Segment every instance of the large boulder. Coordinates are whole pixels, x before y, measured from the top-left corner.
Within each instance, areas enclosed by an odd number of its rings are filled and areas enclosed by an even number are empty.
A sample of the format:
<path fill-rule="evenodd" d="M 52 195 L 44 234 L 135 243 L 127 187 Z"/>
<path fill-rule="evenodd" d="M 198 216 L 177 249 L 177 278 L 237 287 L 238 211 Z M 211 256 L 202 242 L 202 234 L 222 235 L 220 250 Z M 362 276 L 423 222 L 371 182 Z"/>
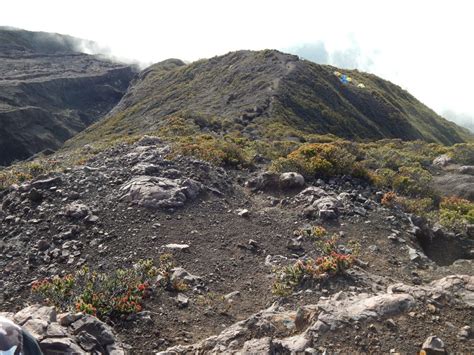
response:
<path fill-rule="evenodd" d="M 12 321 L 26 329 L 38 342 L 40 347 L 44 354 L 125 354 L 122 343 L 118 340 L 110 327 L 98 319 L 92 316 L 79 313 L 66 313 L 58 316 L 54 307 L 50 307 L 34 304 L 23 309 L 15 314 L 11 313 L 0 313 L 0 315 L 12 320 Z"/>
<path fill-rule="evenodd" d="M 472 166 L 461 166 L 458 170 L 459 173 L 462 174 L 470 175 L 474 175 L 474 166 L 470 165 Z"/>
<path fill-rule="evenodd" d="M 149 208 L 171 208 L 183 206 L 186 201 L 195 199 L 203 189 L 202 184 L 192 179 L 172 179 L 160 177 L 144 176 L 140 176 L 132 178 L 119 189 L 123 192 L 121 199 L 125 200 L 137 205 Z"/>
<path fill-rule="evenodd" d="M 433 165 L 434 165 L 438 167 L 444 167 L 451 163 L 452 159 L 448 154 L 444 154 L 437 157 L 433 160 Z"/>
<path fill-rule="evenodd" d="M 256 191 L 259 190 L 271 190 L 300 188 L 305 185 L 305 181 L 304 177 L 300 174 L 296 172 L 288 172 L 280 174 L 274 172 L 266 171 L 253 178 L 248 180 L 245 185 L 249 188 Z"/>
<path fill-rule="evenodd" d="M 305 181 L 304 177 L 300 174 L 295 172 L 288 172 L 280 175 L 279 180 L 280 188 L 284 189 L 299 188 L 303 187 L 305 185 Z"/>

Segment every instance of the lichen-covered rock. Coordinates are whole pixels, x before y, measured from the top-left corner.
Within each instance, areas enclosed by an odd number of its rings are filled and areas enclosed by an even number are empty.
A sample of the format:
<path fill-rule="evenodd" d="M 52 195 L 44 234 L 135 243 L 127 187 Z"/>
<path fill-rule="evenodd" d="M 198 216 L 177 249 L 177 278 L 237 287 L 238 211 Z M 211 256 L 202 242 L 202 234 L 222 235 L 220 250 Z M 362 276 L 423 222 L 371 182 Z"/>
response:
<path fill-rule="evenodd" d="M 202 184 L 192 179 L 172 179 L 159 177 L 145 176 L 140 176 L 132 178 L 119 189 L 123 192 L 122 199 L 138 205 L 149 208 L 166 208 L 179 207 L 183 206 L 186 201 L 195 199 L 202 190 Z"/>
<path fill-rule="evenodd" d="M 279 180 L 280 188 L 284 189 L 297 188 L 302 187 L 305 185 L 305 181 L 304 177 L 300 174 L 295 172 L 288 172 L 280 175 Z"/>

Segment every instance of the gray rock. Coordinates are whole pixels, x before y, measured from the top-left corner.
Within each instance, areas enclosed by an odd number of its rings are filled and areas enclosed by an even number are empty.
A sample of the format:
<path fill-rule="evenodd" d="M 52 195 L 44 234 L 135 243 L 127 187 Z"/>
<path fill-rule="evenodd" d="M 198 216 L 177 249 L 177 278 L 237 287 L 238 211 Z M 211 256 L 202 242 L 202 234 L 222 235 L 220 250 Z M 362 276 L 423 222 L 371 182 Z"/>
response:
<path fill-rule="evenodd" d="M 302 246 L 302 238 L 300 237 L 296 238 L 293 238 L 289 240 L 287 244 L 287 248 L 294 251 L 299 251 L 303 249 Z"/>
<path fill-rule="evenodd" d="M 99 219 L 99 217 L 95 215 L 91 214 L 89 215 L 87 215 L 84 219 L 85 222 L 90 223 L 96 223 Z"/>
<path fill-rule="evenodd" d="M 461 166 L 458 170 L 459 173 L 462 174 L 470 175 L 474 175 L 474 166 Z"/>
<path fill-rule="evenodd" d="M 117 344 L 113 343 L 115 344 L 108 345 L 106 346 L 106 350 L 108 354 L 109 355 L 126 355 L 126 353 L 124 349 Z"/>
<path fill-rule="evenodd" d="M 256 177 L 248 180 L 245 184 L 246 187 L 254 190 L 277 189 L 279 188 L 279 182 L 280 178 L 279 174 L 267 171 L 260 174 Z"/>
<path fill-rule="evenodd" d="M 37 189 L 36 188 L 32 188 L 29 192 L 28 194 L 28 198 L 32 201 L 37 203 L 42 201 L 43 197 L 43 193 Z"/>
<path fill-rule="evenodd" d="M 474 238 L 474 224 L 468 224 L 466 230 L 466 232 L 469 237 Z"/>
<path fill-rule="evenodd" d="M 248 209 L 239 209 L 238 211 L 237 209 L 237 214 L 241 217 L 247 217 L 251 214 L 250 213 Z"/>
<path fill-rule="evenodd" d="M 226 294 L 224 297 L 225 300 L 231 303 L 232 302 L 239 298 L 241 298 L 241 294 L 240 291 L 233 291 L 233 292 Z"/>
<path fill-rule="evenodd" d="M 29 319 L 22 327 L 29 332 L 32 336 L 40 341 L 46 337 L 48 325 L 49 325 L 48 321 L 42 320 L 43 319 L 38 319 L 34 318 L 36 319 Z"/>
<path fill-rule="evenodd" d="M 41 341 L 39 345 L 44 354 L 53 354 L 57 353 L 64 354 L 83 354 L 84 350 L 75 343 L 69 338 L 47 338 Z"/>
<path fill-rule="evenodd" d="M 40 239 L 37 243 L 38 250 L 43 251 L 49 249 L 50 245 L 50 244 L 47 240 L 43 239 Z"/>
<path fill-rule="evenodd" d="M 61 177 L 57 176 L 58 177 L 53 177 L 34 181 L 31 183 L 31 187 L 38 189 L 47 189 L 51 187 L 59 185 L 62 181 Z"/>
<path fill-rule="evenodd" d="M 330 220 L 337 219 L 338 215 L 335 210 L 331 209 L 321 209 L 323 210 L 319 210 L 318 214 L 320 218 L 326 220 Z"/>
<path fill-rule="evenodd" d="M 336 198 L 329 196 L 328 196 L 317 199 L 312 205 L 320 211 L 323 210 L 332 210 L 337 213 L 338 209 L 340 206 L 340 202 Z"/>
<path fill-rule="evenodd" d="M 218 353 L 241 354 L 256 352 L 265 354 L 272 353 L 303 353 L 312 344 L 316 344 L 319 336 L 332 331 L 338 331 L 357 322 L 379 322 L 386 318 L 409 312 L 418 302 L 425 302 L 430 297 L 436 298 L 441 296 L 447 300 L 461 300 L 467 304 L 474 293 L 474 276 L 456 275 L 435 281 L 428 285 L 418 286 L 410 286 L 402 284 L 391 285 L 386 292 L 374 294 L 347 292 L 339 292 L 329 299 L 322 299 L 315 305 L 308 305 L 297 311 L 304 315 L 303 320 L 298 328 L 301 333 L 295 335 L 295 321 L 298 317 L 297 312 L 288 310 L 276 303 L 270 307 L 228 327 L 219 334 L 205 339 L 198 343 L 190 345 L 179 345 L 168 349 L 160 354 L 189 353 Z M 389 319 L 386 324 L 392 330 L 398 328 L 394 321 Z M 436 343 L 429 342 L 434 348 Z"/>
<path fill-rule="evenodd" d="M 288 172 L 280 175 L 279 180 L 280 187 L 283 189 L 298 188 L 302 187 L 305 185 L 305 181 L 304 177 L 300 174 L 295 172 Z"/>
<path fill-rule="evenodd" d="M 80 346 L 85 350 L 89 352 L 93 350 L 93 349 L 100 348 L 100 345 L 97 340 L 94 336 L 84 331 L 80 331 L 76 336 L 76 338 Z"/>
<path fill-rule="evenodd" d="M 407 246 L 408 250 L 409 256 L 410 261 L 420 266 L 422 266 L 427 263 L 429 262 L 429 260 L 424 253 L 413 248 Z"/>
<path fill-rule="evenodd" d="M 270 337 L 265 337 L 257 339 L 252 339 L 245 342 L 242 348 L 242 354 L 258 354 L 269 355 L 273 353 L 272 348 L 272 341 Z"/>
<path fill-rule="evenodd" d="M 298 202 L 312 203 L 316 200 L 329 195 L 328 194 L 324 189 L 314 186 L 310 186 L 302 191 L 293 198 Z"/>
<path fill-rule="evenodd" d="M 202 279 L 198 276 L 193 275 L 191 274 L 183 268 L 182 267 L 179 267 L 172 269 L 172 273 L 170 277 L 171 282 L 179 281 L 183 281 L 189 285 L 197 285 L 202 283 Z"/>
<path fill-rule="evenodd" d="M 63 337 L 67 336 L 67 334 L 64 328 L 62 327 L 57 323 L 52 323 L 48 325 L 46 332 L 46 337 Z"/>
<path fill-rule="evenodd" d="M 103 346 L 109 345 L 114 343 L 115 341 L 113 333 L 110 327 L 96 318 L 92 316 L 88 315 L 84 315 L 84 316 L 70 325 L 73 334 L 76 335 L 84 331 L 91 335 L 97 339 L 98 343 Z"/>
<path fill-rule="evenodd" d="M 436 336 L 429 336 L 425 341 L 422 346 L 422 350 L 426 351 L 427 355 L 442 355 L 446 353 L 445 348 L 444 342 L 438 337 Z"/>
<path fill-rule="evenodd" d="M 462 327 L 457 336 L 461 339 L 468 339 L 470 338 L 472 334 L 472 330 L 470 326 L 465 326 L 463 327 Z"/>
<path fill-rule="evenodd" d="M 135 175 L 153 175 L 158 173 L 162 170 L 161 169 L 160 167 L 154 164 L 149 163 L 145 163 L 141 162 L 143 163 L 139 163 L 132 168 L 132 173 Z"/>
<path fill-rule="evenodd" d="M 37 305 L 32 305 L 25 308 L 16 313 L 13 318 L 14 322 L 20 325 L 25 324 L 28 320 L 33 319 L 39 319 L 43 320 L 47 322 L 56 322 L 56 312 L 54 307 L 43 306 L 35 304 Z"/>
<path fill-rule="evenodd" d="M 181 244 L 169 243 L 171 244 L 166 244 L 164 247 L 168 249 L 173 250 L 185 251 L 189 250 L 190 246 L 187 244 Z"/>
<path fill-rule="evenodd" d="M 121 199 L 128 201 L 147 208 L 171 208 L 183 206 L 186 201 L 195 199 L 202 190 L 202 185 L 197 181 L 190 179 L 171 179 L 158 177 L 144 176 L 139 176 L 133 178 L 121 187 L 122 195 Z"/>
<path fill-rule="evenodd" d="M 84 204 L 83 204 L 76 202 L 72 202 L 65 207 L 64 211 L 65 215 L 71 218 L 77 219 L 81 219 L 86 217 L 87 215 L 91 213 L 89 207 Z"/>
<path fill-rule="evenodd" d="M 433 160 L 433 165 L 440 167 L 444 167 L 449 164 L 452 160 L 452 159 L 449 155 L 445 154 L 444 154 L 437 157 Z"/>
<path fill-rule="evenodd" d="M 181 293 L 177 295 L 176 301 L 179 308 L 186 308 L 188 306 L 189 302 L 189 298 Z"/>

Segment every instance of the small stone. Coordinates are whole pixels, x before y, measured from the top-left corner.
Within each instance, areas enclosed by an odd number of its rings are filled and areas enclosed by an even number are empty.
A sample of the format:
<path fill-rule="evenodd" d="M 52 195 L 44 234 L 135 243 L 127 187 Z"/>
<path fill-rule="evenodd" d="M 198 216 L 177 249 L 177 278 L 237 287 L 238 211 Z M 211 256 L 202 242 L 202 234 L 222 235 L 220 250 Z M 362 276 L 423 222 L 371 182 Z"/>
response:
<path fill-rule="evenodd" d="M 319 217 L 322 219 L 326 220 L 330 220 L 337 219 L 337 214 L 334 210 L 330 209 L 321 209 L 323 210 L 319 210 Z"/>
<path fill-rule="evenodd" d="M 248 243 L 250 247 L 251 246 L 253 248 L 257 248 L 259 247 L 258 242 L 252 239 L 250 239 Z"/>
<path fill-rule="evenodd" d="M 239 209 L 241 210 L 237 210 L 237 214 L 241 217 L 249 217 L 250 213 L 248 209 Z"/>
<path fill-rule="evenodd" d="M 292 238 L 294 239 L 290 239 L 287 244 L 287 248 L 294 251 L 299 251 L 303 249 L 302 246 L 302 242 L 300 238 Z"/>
<path fill-rule="evenodd" d="M 95 215 L 91 215 L 93 214 L 89 215 L 84 219 L 85 222 L 89 223 L 93 224 L 91 223 L 96 223 L 99 219 L 99 217 Z"/>
<path fill-rule="evenodd" d="M 388 328 L 392 329 L 392 330 L 397 328 L 397 325 L 393 319 L 390 318 L 386 320 L 385 323 Z"/>
<path fill-rule="evenodd" d="M 177 304 L 179 308 L 186 308 L 188 306 L 189 302 L 189 298 L 186 296 L 182 294 L 178 294 L 178 295 L 176 299 Z"/>
<path fill-rule="evenodd" d="M 445 347 L 444 343 L 439 337 L 435 336 L 429 336 L 425 341 L 422 346 L 422 350 L 424 350 L 425 351 L 427 355 L 444 355 L 446 352 L 444 347 Z"/>
<path fill-rule="evenodd" d="M 428 311 L 433 314 L 435 314 L 437 311 L 436 305 L 435 307 L 433 304 L 428 304 L 427 307 Z"/>
<path fill-rule="evenodd" d="M 471 337 L 472 333 L 471 327 L 469 326 L 465 326 L 463 327 L 462 327 L 457 336 L 461 339 L 467 339 Z"/>
<path fill-rule="evenodd" d="M 368 247 L 369 251 L 371 251 L 373 253 L 377 252 L 379 249 L 376 245 L 371 245 Z"/>
<path fill-rule="evenodd" d="M 228 301 L 230 303 L 237 299 L 237 298 L 241 298 L 241 294 L 240 291 L 234 291 L 230 293 L 229 293 L 224 296 L 224 299 Z"/>
<path fill-rule="evenodd" d="M 80 313 L 73 314 L 71 313 L 62 313 L 57 316 L 59 324 L 62 326 L 66 327 L 70 325 L 79 319 L 84 315 Z"/>
<path fill-rule="evenodd" d="M 36 189 L 37 188 L 33 188 L 29 191 L 28 196 L 28 198 L 33 202 L 34 202 L 38 203 L 42 201 L 43 197 L 43 193 Z"/>
<path fill-rule="evenodd" d="M 173 250 L 185 251 L 189 250 L 190 246 L 187 244 L 182 244 L 170 243 L 165 245 L 165 248 Z"/>
<path fill-rule="evenodd" d="M 37 243 L 38 250 L 43 251 L 48 250 L 50 246 L 49 242 L 44 239 L 40 239 Z"/>

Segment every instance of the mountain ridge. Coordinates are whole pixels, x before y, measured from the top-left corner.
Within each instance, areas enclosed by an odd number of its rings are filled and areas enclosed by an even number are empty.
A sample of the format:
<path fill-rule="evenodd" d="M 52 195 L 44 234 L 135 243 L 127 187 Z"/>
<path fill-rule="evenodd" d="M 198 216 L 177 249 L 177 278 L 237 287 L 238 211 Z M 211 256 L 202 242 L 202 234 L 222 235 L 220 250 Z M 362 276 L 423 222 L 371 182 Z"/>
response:
<path fill-rule="evenodd" d="M 356 70 L 343 70 L 330 66 L 317 64 L 273 50 L 258 51 L 239 51 L 186 64 L 178 60 L 160 62 L 144 70 L 119 103 L 105 118 L 71 141 L 67 145 L 82 144 L 101 136 L 150 132 L 167 123 L 161 119 L 171 116 L 192 116 L 213 117 L 225 123 L 226 128 L 221 133 L 225 134 L 231 131 L 240 131 L 245 135 L 258 139 L 263 135 L 262 126 L 278 122 L 288 127 L 315 134 L 332 134 L 346 139 L 363 140 L 374 140 L 386 138 L 400 138 L 404 140 L 420 139 L 449 145 L 474 139 L 468 130 L 444 119 L 398 86 L 371 74 L 363 73 Z M 353 79 L 350 83 L 343 84 L 335 72 Z"/>

